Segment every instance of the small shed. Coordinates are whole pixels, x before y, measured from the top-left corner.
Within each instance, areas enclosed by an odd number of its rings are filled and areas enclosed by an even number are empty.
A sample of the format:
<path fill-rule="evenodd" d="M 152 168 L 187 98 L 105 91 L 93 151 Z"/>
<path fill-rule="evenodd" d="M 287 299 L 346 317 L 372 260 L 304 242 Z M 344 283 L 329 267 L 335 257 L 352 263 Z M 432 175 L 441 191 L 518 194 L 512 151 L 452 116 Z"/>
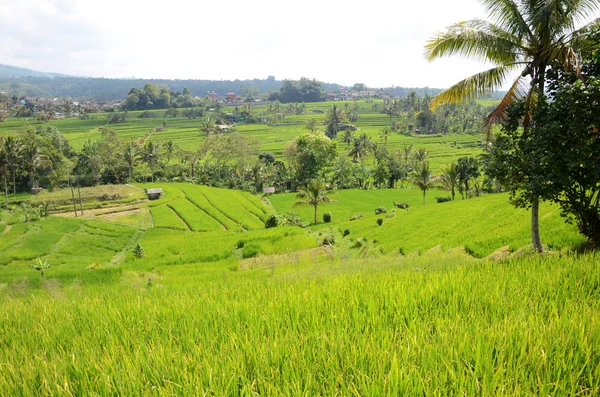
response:
<path fill-rule="evenodd" d="M 146 193 L 148 197 L 149 200 L 153 200 L 160 199 L 162 195 L 163 191 L 162 188 L 156 188 L 152 189 L 146 189 Z"/>
<path fill-rule="evenodd" d="M 265 187 L 263 188 L 263 192 L 266 196 L 266 194 L 274 194 L 275 192 L 275 188 L 273 187 Z"/>

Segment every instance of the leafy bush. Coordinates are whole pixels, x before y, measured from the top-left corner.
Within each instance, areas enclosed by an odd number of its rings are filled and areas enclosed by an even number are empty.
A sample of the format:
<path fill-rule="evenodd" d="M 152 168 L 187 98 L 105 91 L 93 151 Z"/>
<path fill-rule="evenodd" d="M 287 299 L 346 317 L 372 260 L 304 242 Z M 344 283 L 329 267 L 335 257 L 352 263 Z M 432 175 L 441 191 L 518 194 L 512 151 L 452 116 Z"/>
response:
<path fill-rule="evenodd" d="M 378 218 L 377 221 L 376 220 L 378 226 L 381 226 L 383 223 L 383 218 Z"/>
<path fill-rule="evenodd" d="M 293 212 L 287 212 L 287 213 L 283 215 L 283 224 L 289 226 L 298 226 L 302 227 L 303 225 L 303 221 L 301 217 L 297 214 Z"/>
<path fill-rule="evenodd" d="M 437 196 L 439 197 L 435 197 L 435 198 L 438 204 L 439 203 L 447 202 L 451 201 L 451 197 L 443 197 Z"/>
<path fill-rule="evenodd" d="M 137 243 L 133 250 L 133 255 L 137 258 L 143 258 L 145 254 L 145 251 L 141 244 Z"/>
<path fill-rule="evenodd" d="M 331 222 L 332 216 L 330 212 L 325 212 L 323 215 L 323 220 L 325 223 L 329 223 Z"/>
<path fill-rule="evenodd" d="M 110 114 L 107 117 L 107 124 L 117 124 L 126 122 L 126 114 L 122 113 L 115 112 Z"/>
<path fill-rule="evenodd" d="M 243 251 L 242 255 L 244 259 L 249 258 L 256 257 L 261 251 L 259 246 L 255 243 L 249 243 L 244 245 Z"/>
<path fill-rule="evenodd" d="M 278 219 L 276 216 L 272 215 L 268 217 L 265 223 L 265 228 L 270 228 L 277 227 L 278 225 Z"/>
<path fill-rule="evenodd" d="M 394 202 L 394 206 L 395 206 L 400 209 L 405 209 L 406 211 L 409 207 L 409 204 L 405 202 Z"/>
<path fill-rule="evenodd" d="M 350 234 L 350 230 L 349 229 L 345 229 L 342 234 L 343 234 L 343 237 L 345 237 L 349 235 Z"/>
<path fill-rule="evenodd" d="M 382 206 L 380 206 L 375 209 L 375 214 L 378 215 L 383 213 L 387 213 L 388 212 L 386 208 Z"/>

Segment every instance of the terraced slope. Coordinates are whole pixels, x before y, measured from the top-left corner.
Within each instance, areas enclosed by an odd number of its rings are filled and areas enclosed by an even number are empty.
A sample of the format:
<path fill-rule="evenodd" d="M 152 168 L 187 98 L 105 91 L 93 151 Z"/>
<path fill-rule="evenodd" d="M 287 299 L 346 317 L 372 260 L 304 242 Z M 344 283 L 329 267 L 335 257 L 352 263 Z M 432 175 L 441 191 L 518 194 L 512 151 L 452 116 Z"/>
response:
<path fill-rule="evenodd" d="M 178 230 L 188 230 L 199 232 L 230 230 L 259 230 L 264 228 L 264 223 L 269 215 L 269 211 L 259 199 L 246 192 L 189 184 L 176 183 L 172 184 L 140 184 L 140 188 L 161 187 L 165 193 L 162 198 L 150 203 L 154 227 Z"/>

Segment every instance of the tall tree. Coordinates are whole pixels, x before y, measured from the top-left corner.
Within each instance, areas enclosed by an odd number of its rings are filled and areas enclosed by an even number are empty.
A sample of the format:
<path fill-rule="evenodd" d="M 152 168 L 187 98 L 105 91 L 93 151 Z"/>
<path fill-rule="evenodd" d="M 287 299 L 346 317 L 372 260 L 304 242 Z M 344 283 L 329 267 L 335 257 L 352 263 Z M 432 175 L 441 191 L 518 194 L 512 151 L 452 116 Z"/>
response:
<path fill-rule="evenodd" d="M 154 182 L 154 177 L 156 168 L 159 164 L 161 154 L 160 151 L 160 146 L 156 145 L 152 142 L 148 142 L 144 147 L 141 154 L 141 160 L 148 165 L 152 173 L 152 182 Z"/>
<path fill-rule="evenodd" d="M 304 205 L 310 205 L 314 207 L 314 223 L 317 223 L 317 216 L 318 206 L 323 203 L 335 202 L 327 196 L 333 194 L 333 191 L 329 191 L 326 186 L 324 181 L 321 179 L 312 179 L 304 186 L 299 187 L 296 197 L 297 202 L 293 206 Z"/>
<path fill-rule="evenodd" d="M 447 31 L 439 34 L 425 45 L 425 57 L 431 61 L 445 56 L 458 55 L 495 64 L 492 68 L 467 78 L 434 97 L 431 103 L 432 108 L 442 103 L 457 103 L 500 88 L 514 72 L 520 72 L 498 106 L 488 117 L 488 138 L 492 123 L 505 117 L 508 105 L 518 99 L 526 98 L 530 108 L 543 101 L 546 71 L 551 64 L 558 63 L 568 70 L 578 65 L 577 49 L 580 43 L 588 38 L 591 32 L 600 25 L 599 18 L 578 28 L 578 23 L 591 17 L 600 9 L 598 0 L 531 0 L 527 1 L 505 0 L 479 0 L 488 12 L 489 20 L 473 20 L 459 23 L 449 27 Z M 532 243 L 535 250 L 539 252 L 543 250 L 539 233 L 539 192 L 531 192 L 529 199 L 532 206 Z M 523 134 L 527 134 L 530 116 L 527 112 Z"/>
<path fill-rule="evenodd" d="M 16 194 L 16 179 L 17 171 L 22 161 L 22 155 L 23 145 L 19 138 L 13 137 L 6 137 L 3 142 L 7 165 L 8 170 L 12 176 L 13 180 L 13 194 Z"/>
<path fill-rule="evenodd" d="M 424 161 L 419 164 L 416 170 L 411 173 L 411 180 L 423 193 L 423 205 L 427 204 L 426 203 L 426 194 L 428 190 L 434 187 L 434 182 L 430 170 L 428 161 Z"/>
<path fill-rule="evenodd" d="M 451 197 L 453 201 L 455 198 L 455 190 L 459 182 L 459 175 L 456 162 L 452 162 L 449 166 L 442 168 L 442 173 L 440 177 L 440 181 L 443 187 L 451 192 Z"/>

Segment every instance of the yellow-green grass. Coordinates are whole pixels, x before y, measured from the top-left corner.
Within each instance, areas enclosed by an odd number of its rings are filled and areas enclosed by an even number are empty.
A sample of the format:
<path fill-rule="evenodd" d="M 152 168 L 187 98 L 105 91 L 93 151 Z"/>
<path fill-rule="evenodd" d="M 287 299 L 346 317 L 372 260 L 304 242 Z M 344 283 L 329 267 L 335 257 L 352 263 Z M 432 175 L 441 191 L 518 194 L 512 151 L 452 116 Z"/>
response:
<path fill-rule="evenodd" d="M 600 395 L 600 332 L 598 290 L 600 275 L 597 255 L 540 257 L 514 260 L 501 264 L 478 261 L 463 255 L 439 256 L 307 263 L 269 270 L 230 271 L 225 263 L 211 276 L 200 281 L 192 277 L 204 271 L 203 266 L 173 266 L 193 276 L 185 283 L 170 287 L 159 272 L 122 273 L 127 283 L 79 288 L 45 281 L 36 293 L 22 283 L 2 284 L 3 303 L 0 310 L 1 362 L 0 390 L 9 395 L 73 394 L 124 395 L 361 395 L 374 396 L 423 395 Z"/>
<path fill-rule="evenodd" d="M 223 226 L 218 221 L 211 217 L 205 212 L 201 210 L 186 198 L 182 198 L 166 204 L 188 225 L 186 226 L 193 231 L 203 231 L 224 230 Z"/>
<path fill-rule="evenodd" d="M 170 206 L 166 205 L 160 206 L 153 206 L 150 210 L 152 217 L 153 227 L 160 228 L 165 228 L 179 230 L 190 230 L 187 224 L 183 220 Z"/>
<path fill-rule="evenodd" d="M 39 258 L 50 263 L 51 267 L 46 273 L 61 282 L 71 282 L 76 279 L 101 282 L 102 278 L 97 274 L 109 274 L 118 280 L 120 269 L 109 270 L 111 262 L 121 251 L 126 249 L 135 235 L 137 229 L 98 221 L 63 218 L 52 216 L 36 222 L 15 224 L 0 238 L 0 282 L 13 282 L 17 280 L 25 280 L 39 286 L 40 276 L 29 267 Z M 89 276 L 87 268 L 95 262 L 100 273 Z"/>
<path fill-rule="evenodd" d="M 421 192 L 417 190 L 396 189 L 363 191 L 359 190 L 342 190 L 334 197 L 338 202 L 319 206 L 319 218 L 320 224 L 316 229 L 325 231 L 329 229 L 341 238 L 341 233 L 347 228 L 351 234 L 345 238 L 353 241 L 359 238 L 364 238 L 385 253 L 390 254 L 421 252 L 440 245 L 444 249 L 463 247 L 470 253 L 478 257 L 483 257 L 504 246 L 509 246 L 510 252 L 530 244 L 530 211 L 523 209 L 516 209 L 508 203 L 508 194 L 487 195 L 477 198 L 465 200 L 458 199 L 454 202 L 436 203 L 432 196 L 439 195 L 447 196 L 447 192 L 430 192 L 427 204 L 423 207 Z M 540 226 L 543 243 L 551 249 L 568 249 L 584 241 L 574 226 L 565 224 L 558 206 L 543 202 L 540 213 Z M 312 221 L 312 207 L 307 206 L 293 207 L 294 194 L 272 195 L 270 199 L 280 214 L 292 210 L 297 212 L 306 220 Z M 327 211 L 331 212 L 333 217 L 332 227 L 322 223 L 321 214 Z M 410 203 L 409 211 L 394 208 L 393 201 Z M 377 206 L 385 206 L 389 213 L 375 215 L 374 211 Z M 365 215 L 358 220 L 350 221 L 350 215 L 360 214 Z M 379 227 L 375 221 L 379 218 L 383 218 L 383 225 Z"/>

